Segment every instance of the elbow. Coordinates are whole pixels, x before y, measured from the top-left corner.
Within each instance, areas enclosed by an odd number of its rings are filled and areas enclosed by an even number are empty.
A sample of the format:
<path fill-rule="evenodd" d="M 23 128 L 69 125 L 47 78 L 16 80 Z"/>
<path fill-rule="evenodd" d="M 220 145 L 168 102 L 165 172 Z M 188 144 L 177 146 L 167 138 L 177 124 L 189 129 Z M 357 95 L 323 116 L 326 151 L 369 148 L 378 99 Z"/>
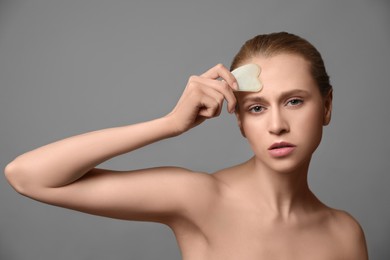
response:
<path fill-rule="evenodd" d="M 29 187 L 25 172 L 23 169 L 23 165 L 22 167 L 17 161 L 17 159 L 15 159 L 15 160 L 11 162 L 5 167 L 4 172 L 6 178 L 9 184 L 19 193 L 23 195 L 27 195 L 28 185 Z"/>

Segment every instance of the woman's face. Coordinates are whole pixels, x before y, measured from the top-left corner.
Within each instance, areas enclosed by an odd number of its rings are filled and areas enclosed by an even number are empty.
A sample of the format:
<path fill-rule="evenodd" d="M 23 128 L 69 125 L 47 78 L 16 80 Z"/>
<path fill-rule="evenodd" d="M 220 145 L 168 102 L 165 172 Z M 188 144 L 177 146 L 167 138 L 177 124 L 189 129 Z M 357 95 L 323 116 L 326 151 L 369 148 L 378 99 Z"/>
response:
<path fill-rule="evenodd" d="M 300 56 L 291 54 L 279 54 L 268 58 L 260 56 L 247 61 L 246 63 L 257 63 L 261 68 L 261 73 L 259 77 L 263 85 L 263 89 L 259 92 L 237 92 L 238 109 L 236 113 L 239 126 L 243 134 L 248 140 L 256 157 L 256 161 L 269 168 L 281 172 L 292 171 L 300 166 L 307 165 L 310 161 L 311 156 L 321 141 L 323 125 L 328 124 L 330 120 L 332 99 L 332 94 L 323 97 L 310 73 L 309 63 Z"/>

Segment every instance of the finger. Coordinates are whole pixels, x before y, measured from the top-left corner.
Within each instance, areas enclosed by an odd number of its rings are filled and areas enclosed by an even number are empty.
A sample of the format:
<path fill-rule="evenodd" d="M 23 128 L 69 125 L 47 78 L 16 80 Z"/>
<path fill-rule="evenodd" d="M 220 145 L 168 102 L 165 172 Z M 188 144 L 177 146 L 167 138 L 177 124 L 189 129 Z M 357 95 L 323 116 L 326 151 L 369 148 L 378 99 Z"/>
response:
<path fill-rule="evenodd" d="M 202 84 L 210 86 L 212 88 L 222 94 L 223 98 L 226 99 L 228 106 L 227 104 L 227 109 L 229 113 L 230 113 L 234 112 L 236 104 L 237 101 L 233 91 L 225 81 L 220 81 L 204 78 L 202 80 L 201 78 Z"/>
<path fill-rule="evenodd" d="M 207 118 L 211 118 L 215 117 L 219 115 L 221 110 L 221 105 L 214 97 L 207 95 L 205 95 L 202 99 L 200 103 L 198 115 Z"/>
<path fill-rule="evenodd" d="M 213 88 L 208 87 L 210 88 L 205 88 L 203 91 L 205 95 L 215 100 L 215 107 L 216 107 L 215 111 L 214 116 L 219 116 L 222 110 L 223 104 L 223 103 L 225 99 L 224 95 L 219 91 Z M 212 102 L 211 105 L 213 105 Z"/>
<path fill-rule="evenodd" d="M 207 71 L 203 74 L 200 76 L 203 77 L 212 79 L 216 79 L 221 78 L 228 83 L 228 84 L 232 89 L 237 90 L 238 90 L 238 87 L 236 79 L 232 73 L 222 64 L 217 64 L 217 65 Z"/>
<path fill-rule="evenodd" d="M 220 90 L 227 102 L 227 109 L 229 113 L 233 113 L 235 109 L 237 101 L 236 97 L 234 94 L 233 90 L 228 86 L 226 82 L 222 81 L 218 82 L 218 83 L 220 86 L 219 90 Z"/>

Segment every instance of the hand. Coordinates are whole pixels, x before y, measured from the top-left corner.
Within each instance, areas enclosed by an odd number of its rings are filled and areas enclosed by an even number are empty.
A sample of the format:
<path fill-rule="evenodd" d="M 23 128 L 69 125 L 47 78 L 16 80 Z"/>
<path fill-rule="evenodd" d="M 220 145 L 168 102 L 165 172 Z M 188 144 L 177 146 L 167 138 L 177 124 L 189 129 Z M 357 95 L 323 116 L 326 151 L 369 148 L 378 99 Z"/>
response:
<path fill-rule="evenodd" d="M 236 100 L 233 91 L 238 89 L 237 83 L 235 78 L 228 69 L 221 64 L 218 64 L 200 76 L 191 76 L 182 95 L 174 109 L 167 116 L 172 118 L 178 134 L 182 133 L 198 125 L 207 119 L 219 116 L 221 112 L 224 100 L 226 100 L 228 104 L 227 108 L 229 113 L 233 113 L 236 105 Z"/>

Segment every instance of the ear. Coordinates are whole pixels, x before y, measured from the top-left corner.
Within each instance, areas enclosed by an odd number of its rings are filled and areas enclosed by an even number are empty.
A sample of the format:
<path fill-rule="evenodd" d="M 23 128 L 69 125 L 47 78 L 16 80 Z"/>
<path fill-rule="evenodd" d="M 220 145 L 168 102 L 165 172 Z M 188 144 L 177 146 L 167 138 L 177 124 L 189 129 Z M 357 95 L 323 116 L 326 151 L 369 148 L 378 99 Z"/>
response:
<path fill-rule="evenodd" d="M 235 116 L 236 114 L 237 123 L 243 137 L 246 138 L 246 135 L 244 130 L 242 126 L 242 122 L 241 118 L 240 113 L 236 107 Z"/>
<path fill-rule="evenodd" d="M 331 89 L 324 98 L 324 114 L 323 125 L 327 125 L 330 123 L 332 110 L 333 91 L 332 89 Z"/>

